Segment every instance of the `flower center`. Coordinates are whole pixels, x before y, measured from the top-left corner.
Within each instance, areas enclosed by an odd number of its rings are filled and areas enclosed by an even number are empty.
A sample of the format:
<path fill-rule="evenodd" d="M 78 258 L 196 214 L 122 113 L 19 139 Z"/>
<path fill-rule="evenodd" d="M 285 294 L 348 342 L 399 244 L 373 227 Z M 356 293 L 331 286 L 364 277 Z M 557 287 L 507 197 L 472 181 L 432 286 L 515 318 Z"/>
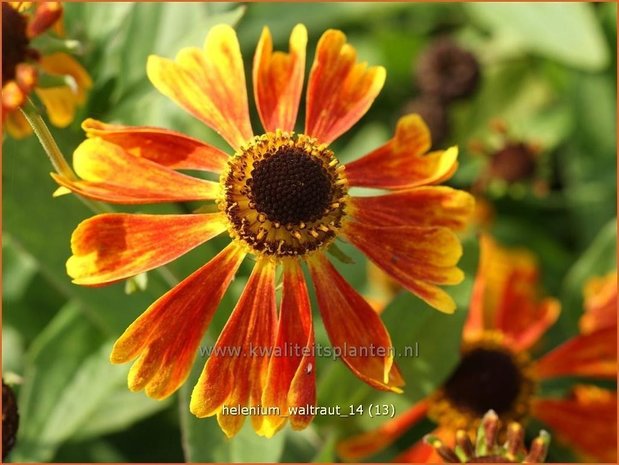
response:
<path fill-rule="evenodd" d="M 252 177 L 250 185 L 251 189 L 250 196 L 254 199 L 256 210 L 264 214 L 272 221 L 284 224 L 299 224 L 303 222 L 307 223 L 320 218 L 327 209 L 331 198 L 332 184 L 328 173 L 320 160 L 295 147 L 291 148 L 284 147 L 279 149 L 271 156 L 256 163 L 251 173 Z"/>
<path fill-rule="evenodd" d="M 531 149 L 524 143 L 510 143 L 503 148 L 493 154 L 491 160 L 491 174 L 495 177 L 502 179 L 509 183 L 530 179 L 535 173 L 537 164 L 535 155 Z"/>
<path fill-rule="evenodd" d="M 29 41 L 26 32 L 27 23 L 25 17 L 20 14 L 11 6 L 3 2 L 2 5 L 2 85 L 15 78 L 17 64 L 26 61 Z"/>
<path fill-rule="evenodd" d="M 312 138 L 279 131 L 258 136 L 237 152 L 229 161 L 228 168 L 222 175 L 223 195 L 218 204 L 228 217 L 230 234 L 248 245 L 254 253 L 282 257 L 301 256 L 325 247 L 334 239 L 345 212 L 345 201 L 347 193 L 347 183 L 341 167 L 332 152 Z"/>
<path fill-rule="evenodd" d="M 441 424 L 447 424 L 456 428 L 468 429 L 476 427 L 477 419 L 490 409 L 494 410 L 504 421 L 518 421 L 527 414 L 534 387 L 534 383 L 529 373 L 530 362 L 527 353 L 515 353 L 504 344 L 500 335 L 496 333 L 487 333 L 478 340 L 465 344 L 461 361 L 441 389 L 433 398 L 430 415 L 433 419 Z"/>
<path fill-rule="evenodd" d="M 488 410 L 493 409 L 500 415 L 506 412 L 511 408 L 519 393 L 522 377 L 519 368 L 508 353 L 490 349 L 477 348 L 464 355 L 455 371 L 444 385 L 445 394 L 459 407 L 472 411 L 480 416 Z"/>

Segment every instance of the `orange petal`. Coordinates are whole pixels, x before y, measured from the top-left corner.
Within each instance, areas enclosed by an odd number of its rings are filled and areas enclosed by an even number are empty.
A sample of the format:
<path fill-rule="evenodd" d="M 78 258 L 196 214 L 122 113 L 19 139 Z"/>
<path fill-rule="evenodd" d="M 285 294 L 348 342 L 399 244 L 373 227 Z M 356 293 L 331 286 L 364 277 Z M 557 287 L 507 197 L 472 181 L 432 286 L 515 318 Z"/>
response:
<path fill-rule="evenodd" d="M 364 223 L 374 223 L 381 226 L 442 226 L 454 229 L 464 229 L 468 224 L 474 210 L 474 197 L 464 191 L 441 186 L 415 188 L 390 194 L 371 197 L 352 197 L 349 202 L 352 208 L 351 214 Z"/>
<path fill-rule="evenodd" d="M 397 455 L 393 460 L 394 463 L 445 463 L 436 450 L 431 446 L 422 440 L 419 440 L 403 452 Z M 438 438 L 446 445 L 450 446 L 455 442 L 450 439 L 454 434 L 446 428 L 439 427 L 429 434 Z"/>
<path fill-rule="evenodd" d="M 129 374 L 129 389 L 136 391 L 144 389 L 150 397 L 161 399 L 173 393 L 186 379 L 196 356 L 201 339 L 209 324 L 216 309 L 245 255 L 233 242 L 208 263 L 188 277 L 150 306 L 124 333 L 114 345 L 110 358 L 113 363 L 125 363 L 139 357 L 132 367 Z"/>
<path fill-rule="evenodd" d="M 99 137 L 121 147 L 134 156 L 145 158 L 172 169 L 192 169 L 209 171 L 219 173 L 225 168 L 229 158 L 227 154 L 216 148 L 198 140 L 177 132 L 161 128 L 140 126 L 128 126 L 108 124 L 89 118 L 82 123 L 82 128 L 86 131 L 87 137 Z"/>
<path fill-rule="evenodd" d="M 310 73 L 307 92 L 307 101 L 305 133 L 316 138 L 322 143 L 328 144 L 352 127 L 367 111 L 382 88 L 386 74 L 384 67 L 368 67 L 366 63 L 356 63 L 356 53 L 353 47 L 346 43 L 346 37 L 341 31 L 329 30 L 323 34 L 318 43 L 314 62 Z"/>
<path fill-rule="evenodd" d="M 560 313 L 560 304 L 558 300 L 551 298 L 542 299 L 538 298 L 539 290 L 539 270 L 536 262 L 532 256 L 528 260 L 523 257 L 520 261 L 510 260 L 494 317 L 494 327 L 510 338 L 517 350 L 524 350 L 528 349 L 539 340 L 542 335 L 556 322 Z M 508 260 L 514 252 L 506 251 Z M 485 272 L 492 272 L 491 268 Z"/>
<path fill-rule="evenodd" d="M 72 236 L 71 245 L 73 255 L 67 262 L 67 272 L 73 279 L 74 283 L 82 285 L 96 285 L 109 283 L 153 269 L 173 260 L 224 231 L 226 227 L 224 217 L 220 214 L 168 215 L 147 215 L 114 213 L 97 215 L 79 224 Z"/>
<path fill-rule="evenodd" d="M 72 77 L 75 83 L 75 89 L 68 86 L 63 86 L 47 88 L 36 88 L 36 92 L 46 108 L 48 116 L 53 125 L 60 127 L 66 127 L 73 121 L 77 106 L 84 103 L 86 97 L 86 93 L 92 86 L 92 80 L 84 68 L 73 58 L 67 54 L 63 53 L 56 53 L 48 55 L 42 56 L 40 60 L 40 65 L 43 70 L 49 74 L 53 75 L 68 76 Z"/>
<path fill-rule="evenodd" d="M 396 457 L 393 461 L 396 463 L 444 463 L 442 458 L 438 454 L 433 447 L 421 440 L 419 440 L 410 447 Z"/>
<path fill-rule="evenodd" d="M 337 448 L 338 455 L 348 461 L 354 461 L 368 457 L 377 453 L 393 443 L 411 428 L 415 424 L 425 417 L 428 409 L 427 401 L 423 400 L 412 407 L 403 413 L 384 423 L 377 429 L 348 438 L 338 443 Z"/>
<path fill-rule="evenodd" d="M 249 116 L 245 78 L 242 58 L 235 31 L 229 25 L 217 25 L 209 30 L 203 50 L 196 48 L 185 48 L 178 53 L 174 61 L 153 55 L 149 57 L 147 64 L 147 75 L 155 87 L 162 93 L 220 134 L 233 148 L 237 149 L 253 137 Z"/>
<path fill-rule="evenodd" d="M 553 378 L 559 376 L 590 376 L 604 378 L 615 379 L 617 375 L 617 329 L 612 327 L 597 331 L 591 334 L 576 336 L 545 355 L 536 363 L 535 370 L 538 377 L 542 379 Z"/>
<path fill-rule="evenodd" d="M 74 152 L 73 162 L 76 173 L 83 180 L 74 181 L 53 172 L 52 177 L 60 184 L 83 196 L 112 203 L 139 204 L 173 201 L 208 200 L 216 198 L 219 191 L 219 184 L 185 175 L 146 159 L 133 156 L 118 146 L 97 137 L 83 141 Z"/>
<path fill-rule="evenodd" d="M 28 63 L 21 63 L 16 66 L 15 72 L 16 74 L 15 79 L 18 85 L 22 90 L 25 94 L 29 94 L 36 85 L 38 80 L 38 72 L 37 68 L 33 65 Z"/>
<path fill-rule="evenodd" d="M 245 419 L 245 415 L 226 412 L 227 408 L 248 407 L 256 409 L 260 407 L 267 374 L 269 356 L 272 351 L 275 340 L 276 322 L 277 317 L 276 310 L 274 282 L 275 265 L 268 259 L 258 261 L 242 295 L 217 341 L 192 394 L 190 408 L 193 414 L 201 418 L 217 414 L 217 419 L 221 428 L 228 437 L 234 436 L 241 428 Z M 262 435 L 268 434 L 268 428 L 262 432 L 263 416 L 252 414 L 252 422 L 255 430 Z"/>
<path fill-rule="evenodd" d="M 580 324 L 581 333 L 588 334 L 600 329 L 617 326 L 617 272 L 614 271 L 603 277 L 596 277 L 592 278 L 586 283 L 584 292 L 585 308 L 585 314 L 581 317 Z"/>
<path fill-rule="evenodd" d="M 271 436 L 285 424 L 286 418 L 289 414 L 292 428 L 296 430 L 305 429 L 314 417 L 308 413 L 308 406 L 314 406 L 316 402 L 315 363 L 311 307 L 303 273 L 297 262 L 292 260 L 284 263 L 283 293 L 274 353 L 270 359 L 266 385 L 261 405 L 278 407 L 280 415 L 270 415 L 265 417 L 263 429 L 271 433 L 266 436 Z"/>
<path fill-rule="evenodd" d="M 553 429 L 553 438 L 556 437 L 584 456 L 585 461 L 617 463 L 617 398 L 616 393 L 590 385 L 579 385 L 574 388 L 571 398 L 563 399 L 534 399 L 532 406 L 534 415 Z"/>
<path fill-rule="evenodd" d="M 452 147 L 446 150 L 433 152 L 424 155 L 429 149 L 431 145 L 429 130 L 421 118 L 417 115 L 408 115 L 403 117 L 398 121 L 394 137 L 385 144 L 367 155 L 346 165 L 346 176 L 351 186 L 359 186 L 390 189 L 398 189 L 440 183 L 453 175 L 457 166 L 458 147 Z"/>
<path fill-rule="evenodd" d="M 317 254 L 308 261 L 323 321 L 333 348 L 339 352 L 344 363 L 361 379 L 377 389 L 399 392 L 404 384 L 398 369 L 393 362 L 394 353 L 390 337 L 380 318 L 366 301 L 353 289 L 335 269 L 324 255 Z"/>
<path fill-rule="evenodd" d="M 525 350 L 529 348 L 538 341 L 543 334 L 555 323 L 560 313 L 560 304 L 558 300 L 551 298 L 544 299 L 540 301 L 537 296 L 539 276 L 537 268 L 522 268 L 514 267 L 507 277 L 496 312 L 494 327 L 511 339 L 516 349 Z"/>
<path fill-rule="evenodd" d="M 10 81 L 7 83 L 2 85 L 2 104 L 3 120 L 5 117 L 7 112 L 18 110 L 23 104 L 27 96 L 24 92 L 15 81 Z"/>
<path fill-rule="evenodd" d="M 411 226 L 377 227 L 352 221 L 345 225 L 344 233 L 349 241 L 357 247 L 384 271 L 400 284 L 438 310 L 451 314 L 455 309 L 455 304 L 452 298 L 435 284 L 458 284 L 464 277 L 462 271 L 455 266 L 462 254 L 462 247 L 456 235 L 450 229 L 441 227 L 417 227 Z"/>
<path fill-rule="evenodd" d="M 77 105 L 75 95 L 69 87 L 54 87 L 50 88 L 37 88 L 34 90 L 45 106 L 49 119 L 54 126 L 64 128 L 68 126 L 74 119 Z"/>
<path fill-rule="evenodd" d="M 40 2 L 37 6 L 34 16 L 29 21 L 27 27 L 27 34 L 29 38 L 33 38 L 44 32 L 51 27 L 61 18 L 63 11 L 62 5 L 58 2 Z"/>
<path fill-rule="evenodd" d="M 484 298 L 487 285 L 486 275 L 480 272 L 484 264 L 483 244 L 481 247 L 482 253 L 480 254 L 478 271 L 473 284 L 469 307 L 462 334 L 463 339 L 474 339 L 487 329 L 492 329 L 486 324 L 485 313 L 485 303 Z M 480 238 L 480 244 L 483 243 L 485 237 L 483 234 Z"/>
<path fill-rule="evenodd" d="M 16 139 L 21 139 L 26 137 L 32 134 L 32 129 L 28 122 L 21 112 L 22 111 L 17 110 L 8 113 L 5 124 L 6 124 L 6 129 L 11 136 Z"/>
<path fill-rule="evenodd" d="M 43 70 L 50 74 L 65 76 L 69 76 L 73 78 L 75 83 L 75 87 L 72 91 L 76 102 L 80 104 L 84 103 L 87 91 L 92 87 L 92 80 L 90 76 L 83 66 L 70 55 L 62 52 L 58 52 L 42 56 L 39 63 Z"/>
<path fill-rule="evenodd" d="M 489 235 L 485 234 L 480 237 L 480 262 L 474 286 L 467 323 L 464 325 L 466 334 L 484 329 L 500 331 L 508 337 L 510 343 L 517 350 L 526 350 L 536 343 L 539 339 L 558 318 L 560 311 L 560 303 L 554 298 L 540 298 L 540 281 L 538 264 L 534 256 L 525 249 L 508 249 L 501 246 Z M 512 310 L 518 308 L 517 312 Z"/>
<path fill-rule="evenodd" d="M 254 96 L 262 124 L 267 132 L 273 132 L 279 129 L 283 131 L 293 131 L 297 115 L 303 84 L 305 69 L 305 61 L 307 38 L 306 27 L 298 23 L 293 30 L 290 38 L 289 53 L 273 51 L 272 37 L 268 28 L 264 28 L 254 56 L 253 73 Z"/>

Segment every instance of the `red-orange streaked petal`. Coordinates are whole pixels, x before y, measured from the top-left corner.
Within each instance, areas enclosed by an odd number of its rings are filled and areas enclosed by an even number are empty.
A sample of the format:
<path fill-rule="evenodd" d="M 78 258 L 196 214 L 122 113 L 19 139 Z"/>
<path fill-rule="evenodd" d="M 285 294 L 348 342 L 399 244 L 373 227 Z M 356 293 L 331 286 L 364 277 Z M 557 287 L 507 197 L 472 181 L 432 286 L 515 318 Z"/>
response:
<path fill-rule="evenodd" d="M 537 398 L 533 400 L 532 409 L 535 416 L 551 428 L 553 436 L 576 450 L 588 462 L 598 462 L 617 463 L 617 393 L 590 385 L 579 385 L 574 388 L 571 397 L 564 399 L 553 399 Z"/>
<path fill-rule="evenodd" d="M 308 406 L 314 406 L 316 402 L 315 362 L 311 307 L 303 273 L 297 261 L 284 262 L 283 290 L 274 355 L 270 358 L 266 385 L 262 400 L 262 405 L 279 407 L 280 416 L 270 415 L 264 418 L 263 430 L 269 437 L 284 425 L 288 414 L 293 430 L 305 429 L 314 417 L 308 413 Z M 294 409 L 300 412 L 299 408 L 303 408 L 305 414 L 293 414 Z"/>
<path fill-rule="evenodd" d="M 510 338 L 516 349 L 521 350 L 526 350 L 536 343 L 540 338 L 556 321 L 560 313 L 560 304 L 557 299 L 549 298 L 538 301 L 537 290 L 539 278 L 537 267 L 527 268 L 514 267 L 508 275 L 495 316 L 494 327 Z M 514 312 L 515 307 L 518 311 Z"/>
<path fill-rule="evenodd" d="M 400 189 L 431 184 L 437 184 L 451 177 L 457 168 L 457 161 L 458 151 L 457 147 L 452 147 L 446 150 L 427 153 L 431 144 L 429 130 L 421 118 L 415 114 L 410 114 L 399 119 L 394 137 L 384 145 L 359 159 L 347 164 L 345 173 L 350 185 L 366 187 L 392 189 Z"/>
<path fill-rule="evenodd" d="M 442 226 L 461 230 L 467 226 L 474 211 L 475 200 L 473 196 L 464 191 L 442 186 L 432 186 L 415 188 L 384 195 L 368 197 L 352 197 L 349 201 L 351 207 L 351 214 L 363 222 L 384 226 Z"/>
<path fill-rule="evenodd" d="M 82 142 L 74 152 L 73 163 L 76 173 L 82 179 L 74 181 L 53 172 L 52 177 L 61 185 L 83 196 L 112 203 L 129 204 L 140 204 L 175 201 L 202 200 L 210 200 L 216 198 L 220 188 L 218 183 L 200 179 L 182 174 L 145 158 L 136 157 L 128 153 L 119 146 L 98 138 L 91 138 Z"/>
<path fill-rule="evenodd" d="M 509 301 L 511 311 L 504 311 L 496 315 L 502 320 L 497 322 L 496 327 L 504 334 L 508 336 L 511 340 L 512 347 L 518 350 L 525 350 L 531 348 L 546 332 L 557 320 L 559 316 L 561 308 L 560 302 L 554 298 L 545 298 L 539 302 L 531 301 L 526 302 L 515 298 Z M 517 312 L 513 311 L 514 307 L 520 310 Z M 506 290 L 506 301 L 509 294 Z M 522 307 L 518 305 L 517 302 L 522 303 Z"/>
<path fill-rule="evenodd" d="M 393 360 L 393 349 L 390 337 L 380 318 L 367 302 L 343 278 L 324 255 L 317 254 L 308 260 L 311 274 L 322 318 L 332 346 L 339 349 L 343 361 L 359 378 L 377 389 L 400 392 L 404 382 Z"/>
<path fill-rule="evenodd" d="M 184 280 L 150 306 L 124 333 L 115 343 L 110 356 L 111 363 L 125 363 L 139 357 L 130 370 L 128 381 L 130 389 L 136 391 L 144 389 L 149 396 L 158 399 L 165 398 L 174 392 L 186 379 L 197 354 L 199 343 L 225 293 L 245 255 L 233 242 L 205 265 Z"/>
<path fill-rule="evenodd" d="M 259 115 L 266 132 L 274 132 L 278 129 L 289 132 L 294 130 L 304 80 L 307 33 L 305 26 L 298 24 L 294 28 L 291 34 L 288 53 L 273 51 L 272 37 L 269 30 L 266 26 L 262 32 L 256 51 L 253 64 L 253 82 L 254 94 Z"/>
<path fill-rule="evenodd" d="M 485 234 L 480 237 L 480 260 L 467 320 L 464 332 L 470 336 L 483 329 L 498 330 L 508 337 L 510 344 L 517 350 L 526 350 L 536 343 L 539 339 L 556 321 L 560 312 L 560 304 L 555 298 L 540 298 L 540 271 L 535 257 L 525 249 L 510 249 L 502 247 L 490 236 Z M 514 312 L 515 307 L 518 311 Z"/>
<path fill-rule="evenodd" d="M 443 463 L 443 459 L 438 454 L 433 447 L 421 440 L 419 440 L 410 447 L 393 459 L 394 463 Z"/>
<path fill-rule="evenodd" d="M 82 285 L 98 285 L 114 282 L 166 264 L 224 231 L 226 227 L 225 219 L 222 214 L 150 215 L 114 213 L 97 215 L 79 224 L 71 238 L 72 255 L 67 262 L 67 272 L 73 279 L 74 283 Z"/>
<path fill-rule="evenodd" d="M 338 443 L 337 448 L 338 455 L 347 461 L 356 461 L 373 455 L 377 453 L 394 442 L 410 429 L 416 423 L 422 419 L 426 415 L 428 408 L 427 401 L 423 400 L 409 409 L 384 423 L 379 428 L 346 439 Z"/>
<path fill-rule="evenodd" d="M 560 313 L 560 304 L 558 300 L 553 298 L 539 299 L 539 269 L 536 262 L 532 256 L 527 260 L 523 254 L 521 261 L 513 260 L 508 263 L 508 271 L 502 287 L 494 317 L 494 327 L 509 337 L 517 350 L 524 350 L 528 349 L 539 340 L 542 335 L 556 322 Z M 516 251 L 505 251 L 507 261 Z M 491 273 L 493 264 L 491 262 L 485 273 Z M 501 252 L 497 250 L 495 255 L 499 256 Z"/>
<path fill-rule="evenodd" d="M 238 433 L 246 418 L 242 415 L 235 415 L 222 411 L 223 406 L 234 407 L 241 406 L 256 407 L 260 405 L 266 381 L 269 357 L 274 345 L 277 319 L 274 282 L 275 265 L 268 259 L 258 260 L 243 293 L 218 339 L 191 396 L 190 411 L 199 418 L 216 415 L 219 424 L 226 436 L 231 437 Z M 252 416 L 253 427 L 261 436 L 269 433 L 268 429 L 262 430 L 264 416 Z"/>
<path fill-rule="evenodd" d="M 483 245 L 481 245 L 482 252 L 480 255 L 478 269 L 473 285 L 468 312 L 463 329 L 462 337 L 468 339 L 472 339 L 481 334 L 486 329 L 490 329 L 487 324 L 484 312 L 485 307 L 484 298 L 486 291 L 487 284 L 486 275 L 481 272 L 484 265 L 485 256 L 483 252 Z M 480 245 L 484 241 L 486 236 L 480 236 Z"/>
<path fill-rule="evenodd" d="M 393 460 L 394 463 L 444 463 L 444 461 L 433 447 L 421 440 L 419 440 L 403 452 L 396 456 Z M 440 439 L 443 443 L 451 448 L 454 442 L 453 437 L 453 432 L 444 427 L 439 427 L 429 434 Z"/>
<path fill-rule="evenodd" d="M 242 58 L 235 30 L 227 25 L 217 25 L 212 28 L 207 35 L 203 49 L 187 48 L 181 50 L 174 61 L 153 55 L 149 57 L 147 64 L 147 75 L 155 87 L 163 94 L 220 134 L 235 150 L 253 137 L 249 116 L 245 77 Z"/>
<path fill-rule="evenodd" d="M 436 285 L 447 285 L 460 283 L 464 277 L 462 271 L 455 266 L 462 254 L 462 248 L 457 236 L 450 229 L 441 227 L 417 227 L 411 226 L 377 227 L 354 221 L 349 221 L 343 231 L 348 240 L 358 248 L 393 279 L 435 308 L 443 312 L 452 313 L 455 309 L 455 304 L 452 298 Z"/>
<path fill-rule="evenodd" d="M 586 283 L 584 291 L 584 299 L 585 313 L 581 318 L 579 323 L 581 332 L 585 334 L 591 333 L 600 329 L 617 326 L 617 271 L 613 271 L 605 276 L 592 278 Z"/>
<path fill-rule="evenodd" d="M 535 373 L 541 380 L 561 376 L 587 376 L 612 379 L 617 378 L 617 327 L 612 327 L 599 330 L 590 334 L 576 336 L 540 358 L 535 365 Z"/>
<path fill-rule="evenodd" d="M 29 38 L 33 38 L 44 32 L 51 27 L 61 18 L 63 11 L 62 5 L 58 2 L 42 2 L 37 4 L 34 16 L 28 21 L 27 30 L 27 34 Z"/>
<path fill-rule="evenodd" d="M 99 137 L 121 147 L 131 154 L 140 157 L 145 158 L 172 169 L 190 169 L 201 170 L 219 173 L 225 168 L 229 157 L 226 153 L 206 143 L 177 132 L 161 128 L 141 126 L 126 126 L 106 123 L 92 119 L 87 119 L 81 124 L 88 137 Z"/>
<path fill-rule="evenodd" d="M 341 31 L 329 30 L 323 34 L 318 43 L 315 57 L 309 77 L 307 93 L 305 133 L 316 138 L 322 143 L 328 144 L 352 127 L 367 111 L 382 88 L 385 81 L 386 73 L 383 67 L 368 67 L 366 62 L 357 63 L 355 49 L 346 42 L 346 37 Z"/>

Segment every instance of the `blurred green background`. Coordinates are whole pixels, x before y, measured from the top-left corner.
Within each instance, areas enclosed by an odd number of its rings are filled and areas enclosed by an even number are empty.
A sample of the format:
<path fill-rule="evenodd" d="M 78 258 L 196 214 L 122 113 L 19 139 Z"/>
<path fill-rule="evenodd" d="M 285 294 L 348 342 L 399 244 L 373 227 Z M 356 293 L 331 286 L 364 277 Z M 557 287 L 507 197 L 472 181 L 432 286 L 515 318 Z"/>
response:
<path fill-rule="evenodd" d="M 244 5 L 231 3 L 66 3 L 65 14 L 67 37 L 80 40 L 85 48 L 79 59 L 93 77 L 94 88 L 71 128 L 51 130 L 68 158 L 84 136 L 78 124 L 86 117 L 127 124 L 156 125 L 184 132 L 225 148 L 220 138 L 158 93 L 145 76 L 145 62 L 150 53 L 172 58 L 182 46 L 200 46 L 210 26 L 223 22 L 236 25 L 249 81 L 251 60 L 263 25 L 270 26 L 277 49 L 285 49 L 292 26 L 302 21 L 309 28 L 308 70 L 318 38 L 328 28 L 342 29 L 363 60 L 387 67 L 387 84 L 369 112 L 353 129 L 333 144 L 337 157 L 344 162 L 360 156 L 388 140 L 406 103 L 421 95 L 413 76 L 418 58 L 437 37 L 448 36 L 478 58 L 482 77 L 475 93 L 448 105 L 449 130 L 441 146 L 456 144 L 461 148 L 460 169 L 450 184 L 469 190 L 488 169 L 488 158 L 475 154 L 471 147 L 480 142 L 491 148 L 501 141 L 490 123 L 499 119 L 508 129 L 509 138 L 540 146 L 540 178 L 548 188 L 541 196 L 528 181 L 505 187 L 499 180 L 483 193 L 494 212 L 490 230 L 504 243 L 529 247 L 540 258 L 544 290 L 563 301 L 561 321 L 552 329 L 541 352 L 573 335 L 582 310 L 582 285 L 587 278 L 616 268 L 616 4 L 559 4 L 253 3 Z M 149 273 L 146 289 L 127 294 L 124 283 L 96 289 L 73 286 L 65 271 L 73 228 L 92 214 L 74 195 L 52 199 L 51 167 L 35 138 L 19 141 L 5 137 L 3 144 L 3 377 L 15 384 L 22 421 L 12 461 L 206 461 L 335 461 L 334 445 L 337 438 L 378 425 L 381 419 L 320 417 L 306 430 L 297 434 L 288 428 L 269 441 L 258 437 L 248 426 L 233 440 L 227 440 L 213 419 L 197 420 L 188 412 L 189 395 L 204 361 L 198 357 L 192 378 L 171 398 L 160 403 L 126 389 L 127 366 L 111 366 L 107 360 L 111 344 L 133 320 L 170 286 L 158 273 Z M 454 316 L 441 315 L 411 295 L 399 295 L 382 315 L 397 347 L 418 342 L 423 356 L 400 361 L 408 383 L 404 396 L 376 392 L 354 377 L 339 361 L 318 360 L 318 405 L 393 403 L 399 413 L 439 385 L 457 361 L 460 336 L 477 262 L 475 230 L 466 234 L 462 265 L 468 279 L 451 290 L 460 308 Z M 221 238 L 200 247 L 168 266 L 180 280 L 216 254 L 224 242 Z M 245 264 L 219 309 L 205 340 L 213 343 L 242 290 L 250 268 Z M 354 265 L 337 264 L 347 279 L 361 292 L 369 292 L 365 258 L 346 244 L 342 248 L 356 260 Z M 157 212 L 190 211 L 199 205 L 123 207 L 123 211 Z M 422 425 L 384 454 L 386 460 L 428 431 L 428 425 Z M 550 459 L 573 460 L 569 451 L 553 443 Z M 319 318 L 315 318 L 318 343 L 328 343 Z M 261 127 L 252 108 L 254 129 Z M 548 389 L 565 389 L 560 383 Z"/>

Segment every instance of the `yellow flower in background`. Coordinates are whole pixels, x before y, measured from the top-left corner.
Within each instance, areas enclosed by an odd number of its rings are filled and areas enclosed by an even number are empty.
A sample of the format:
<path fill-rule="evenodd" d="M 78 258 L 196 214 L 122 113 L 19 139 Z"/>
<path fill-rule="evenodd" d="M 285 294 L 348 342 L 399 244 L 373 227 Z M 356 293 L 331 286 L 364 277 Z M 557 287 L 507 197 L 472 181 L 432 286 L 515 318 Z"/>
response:
<path fill-rule="evenodd" d="M 428 153 L 431 134 L 416 114 L 400 118 L 393 138 L 374 151 L 342 167 L 328 145 L 348 130 L 365 114 L 384 85 L 385 69 L 357 62 L 356 54 L 341 31 L 327 30 L 319 40 L 307 87 L 304 133 L 293 133 L 304 82 L 307 31 L 298 24 L 291 33 L 289 53 L 273 51 L 270 31 L 264 28 L 253 61 L 253 90 L 264 133 L 256 137 L 250 123 L 243 61 L 234 29 L 221 25 L 211 29 L 202 48 L 181 49 L 175 60 L 150 56 L 146 71 L 155 88 L 217 132 L 232 146 L 233 156 L 200 141 L 163 128 L 119 126 L 87 119 L 83 125 L 89 138 L 74 152 L 74 166 L 80 181 L 53 175 L 60 184 L 83 196 L 118 204 L 139 204 L 195 200 L 216 202 L 219 212 L 181 215 L 101 214 L 82 222 L 74 233 L 67 269 L 76 284 L 95 286 L 115 282 L 168 263 L 219 234 L 227 233 L 232 241 L 218 255 L 150 306 L 116 342 L 111 357 L 113 364 L 136 360 L 129 374 L 129 388 L 159 399 L 173 394 L 187 378 L 203 336 L 223 296 L 246 255 L 255 262 L 249 281 L 212 351 L 192 395 L 190 409 L 197 417 L 215 416 L 226 435 L 234 436 L 242 426 L 246 416 L 230 414 L 225 407 L 278 407 L 280 414 L 252 414 L 252 425 L 259 435 L 271 436 L 287 422 L 289 409 L 316 405 L 314 337 L 310 301 L 302 264 L 308 266 L 323 321 L 332 345 L 342 351 L 342 360 L 359 378 L 378 389 L 398 392 L 404 383 L 394 363 L 390 337 L 379 316 L 337 271 L 325 254 L 337 237 L 350 241 L 403 286 L 443 312 L 453 312 L 456 304 L 438 285 L 458 284 L 464 276 L 456 266 L 463 251 L 454 230 L 465 227 L 474 207 L 469 193 L 435 185 L 451 177 L 457 166 L 457 148 Z M 289 416 L 293 429 L 302 429 L 312 421 L 313 413 L 300 411 Z M 348 191 L 353 186 L 380 188 L 391 193 L 355 198 Z M 219 175 L 219 183 L 192 177 L 176 170 L 202 170 Z M 282 298 L 278 304 L 275 293 L 277 269 L 282 269 Z M 287 347 L 301 349 L 290 355 L 276 355 Z M 365 352 L 350 353 L 345 347 L 366 348 Z"/>
<path fill-rule="evenodd" d="M 43 55 L 31 46 L 31 41 L 53 27 L 57 35 L 62 33 L 62 6 L 56 2 L 12 2 L 8 3 L 2 2 L 2 121 L 10 135 L 18 139 L 30 135 L 33 130 L 19 110 L 33 91 L 45 106 L 51 123 L 58 127 L 67 127 L 73 120 L 77 106 L 84 103 L 86 93 L 92 85 L 91 78 L 81 65 L 68 54 L 60 52 Z M 41 76 L 50 77 L 59 83 L 52 85 L 42 85 Z"/>
<path fill-rule="evenodd" d="M 540 382 L 567 376 L 579 376 L 603 380 L 617 378 L 616 280 L 612 283 L 613 273 L 605 279 L 596 279 L 587 285 L 584 320 L 595 329 L 576 336 L 536 359 L 528 353 L 558 318 L 560 309 L 557 299 L 539 297 L 539 271 L 534 257 L 525 249 L 505 249 L 485 234 L 481 239 L 481 256 L 463 336 L 460 362 L 442 386 L 405 412 L 376 429 L 343 440 L 338 446 L 339 453 L 344 459 L 357 461 L 389 446 L 426 416 L 437 425 L 432 435 L 445 446 L 454 447 L 457 430 L 475 431 L 479 424 L 479 417 L 492 408 L 506 422 L 524 422 L 533 416 L 551 427 L 554 435 L 588 460 L 610 462 L 616 462 L 617 397 L 613 391 L 588 384 L 577 384 L 565 397 L 551 397 L 538 393 Z M 433 447 L 419 440 L 396 458 L 396 462 L 435 462 L 440 459 Z M 603 294 L 592 294 L 592 288 L 606 290 Z"/>

